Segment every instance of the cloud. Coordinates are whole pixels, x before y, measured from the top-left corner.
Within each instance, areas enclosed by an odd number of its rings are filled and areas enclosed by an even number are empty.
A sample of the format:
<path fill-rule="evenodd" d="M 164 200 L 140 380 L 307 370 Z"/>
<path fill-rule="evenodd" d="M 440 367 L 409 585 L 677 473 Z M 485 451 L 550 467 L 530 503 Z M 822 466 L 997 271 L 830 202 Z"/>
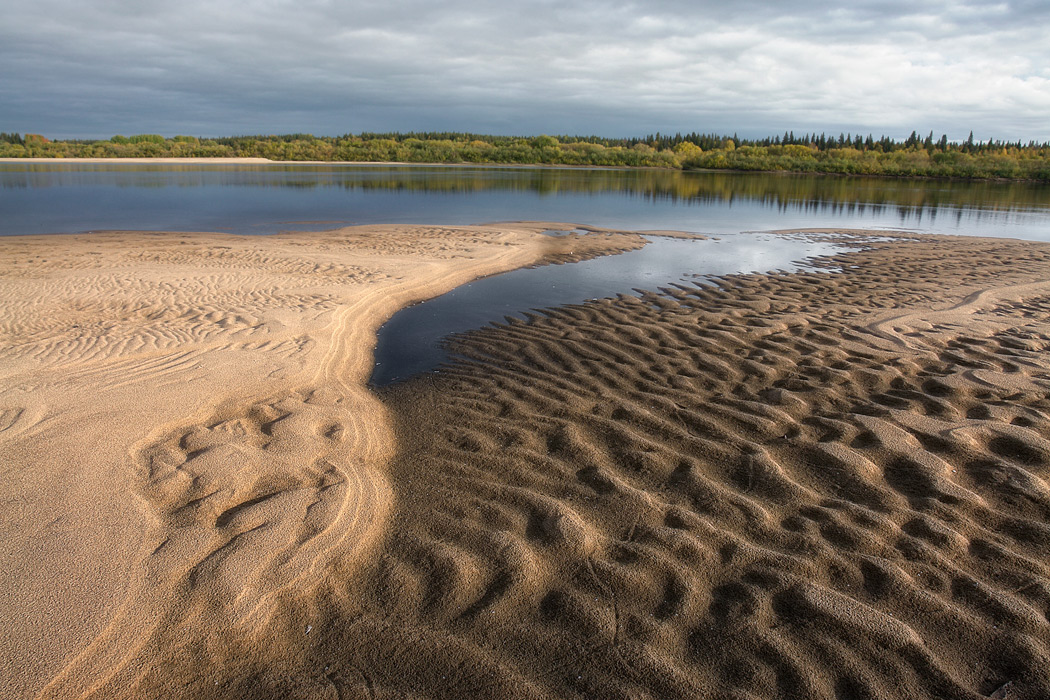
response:
<path fill-rule="evenodd" d="M 692 2 L 684 1 L 624 2 L 523 0 L 506 6 L 464 0 L 330 3 L 326 0 L 233 2 L 162 2 L 40 0 L 8 9 L 1 32 L 0 130 L 37 131 L 60 137 L 93 137 L 142 132 L 211 134 L 309 132 L 322 134 L 394 130 L 465 130 L 493 133 L 594 133 L 631 136 L 656 131 L 736 131 L 748 135 L 819 130 L 905 135 L 914 128 L 963 138 L 971 128 L 981 137 L 1050 139 L 1045 115 L 1050 107 L 1050 51 L 1041 28 L 1048 25 L 1050 9 L 1045 2 L 855 2 Z"/>

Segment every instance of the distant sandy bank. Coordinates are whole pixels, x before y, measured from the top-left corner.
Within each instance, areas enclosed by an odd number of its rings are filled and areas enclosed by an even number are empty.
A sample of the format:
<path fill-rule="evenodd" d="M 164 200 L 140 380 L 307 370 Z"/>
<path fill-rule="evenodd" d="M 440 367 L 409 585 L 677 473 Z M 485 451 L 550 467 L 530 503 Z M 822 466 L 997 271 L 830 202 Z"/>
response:
<path fill-rule="evenodd" d="M 368 161 L 324 161 L 274 160 L 263 158 L 218 158 L 0 158 L 0 163 L 87 164 L 160 164 L 229 165 L 298 165 L 321 166 L 388 166 L 460 168 L 464 167 L 485 168 L 587 170 L 664 170 L 660 168 L 654 168 L 631 166 L 600 166 L 532 163 L 505 163 L 437 162 Z"/>
<path fill-rule="evenodd" d="M 264 158 L 0 158 L 1 163 L 17 163 L 21 162 L 34 163 L 52 163 L 56 164 L 67 163 L 75 164 L 79 163 L 100 164 L 110 163 L 119 164 L 147 164 L 151 163 L 162 164 L 215 164 L 220 165 L 253 164 L 270 164 L 279 162 Z"/>

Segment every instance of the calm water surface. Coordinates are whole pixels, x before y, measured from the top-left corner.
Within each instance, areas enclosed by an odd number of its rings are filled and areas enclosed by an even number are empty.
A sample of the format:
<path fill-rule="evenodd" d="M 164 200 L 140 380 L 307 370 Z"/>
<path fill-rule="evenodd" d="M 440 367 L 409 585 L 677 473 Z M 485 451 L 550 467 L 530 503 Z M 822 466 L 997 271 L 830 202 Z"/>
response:
<path fill-rule="evenodd" d="M 415 223 L 462 224 L 512 220 L 555 220 L 631 229 L 670 229 L 719 233 L 797 227 L 875 227 L 1050 240 L 1050 188 L 1046 184 L 904 180 L 818 176 L 589 169 L 406 166 L 125 164 L 67 164 L 57 163 L 0 163 L 0 234 L 61 233 L 109 229 L 223 231 L 246 234 L 369 223 Z"/>
<path fill-rule="evenodd" d="M 654 290 L 674 284 L 684 285 L 703 284 L 706 276 L 778 270 L 793 271 L 808 268 L 807 259 L 844 251 L 827 241 L 762 234 L 728 234 L 713 240 L 686 240 L 649 236 L 647 245 L 639 250 L 570 264 L 521 269 L 464 284 L 444 295 L 398 311 L 378 332 L 375 353 L 376 362 L 370 383 L 380 387 L 438 367 L 449 359 L 444 340 L 450 335 L 475 329 L 510 316 L 523 317 L 523 313 L 643 290 Z"/>

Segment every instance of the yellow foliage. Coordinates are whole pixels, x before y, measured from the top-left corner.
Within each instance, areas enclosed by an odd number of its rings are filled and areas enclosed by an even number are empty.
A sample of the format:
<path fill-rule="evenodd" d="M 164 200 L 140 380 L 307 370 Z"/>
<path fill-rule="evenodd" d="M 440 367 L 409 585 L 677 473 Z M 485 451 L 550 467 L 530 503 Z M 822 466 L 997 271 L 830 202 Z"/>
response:
<path fill-rule="evenodd" d="M 781 147 L 783 155 L 793 157 L 812 157 L 817 150 L 804 145 L 796 144 L 788 144 Z"/>

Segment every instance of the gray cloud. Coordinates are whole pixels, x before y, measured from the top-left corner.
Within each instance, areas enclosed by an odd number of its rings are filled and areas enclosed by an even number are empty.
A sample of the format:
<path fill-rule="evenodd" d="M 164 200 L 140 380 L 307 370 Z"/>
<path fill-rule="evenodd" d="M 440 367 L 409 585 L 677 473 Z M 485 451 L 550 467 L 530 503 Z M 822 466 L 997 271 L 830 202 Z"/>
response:
<path fill-rule="evenodd" d="M 39 131 L 57 137 L 94 137 L 145 132 L 214 135 L 303 131 L 327 135 L 363 131 L 451 129 L 493 133 L 594 133 L 618 135 L 697 130 L 762 135 L 788 130 L 860 131 L 899 136 L 916 129 L 963 139 L 971 128 L 979 137 L 1050 139 L 1050 50 L 1045 39 L 1050 7 L 1043 1 L 989 3 L 943 0 L 926 2 L 741 1 L 732 3 L 683 1 L 627 2 L 522 0 L 505 8 L 467 0 L 334 3 L 327 0 L 237 2 L 188 0 L 184 2 L 39 0 L 6 8 L 1 34 L 0 131 Z"/>

